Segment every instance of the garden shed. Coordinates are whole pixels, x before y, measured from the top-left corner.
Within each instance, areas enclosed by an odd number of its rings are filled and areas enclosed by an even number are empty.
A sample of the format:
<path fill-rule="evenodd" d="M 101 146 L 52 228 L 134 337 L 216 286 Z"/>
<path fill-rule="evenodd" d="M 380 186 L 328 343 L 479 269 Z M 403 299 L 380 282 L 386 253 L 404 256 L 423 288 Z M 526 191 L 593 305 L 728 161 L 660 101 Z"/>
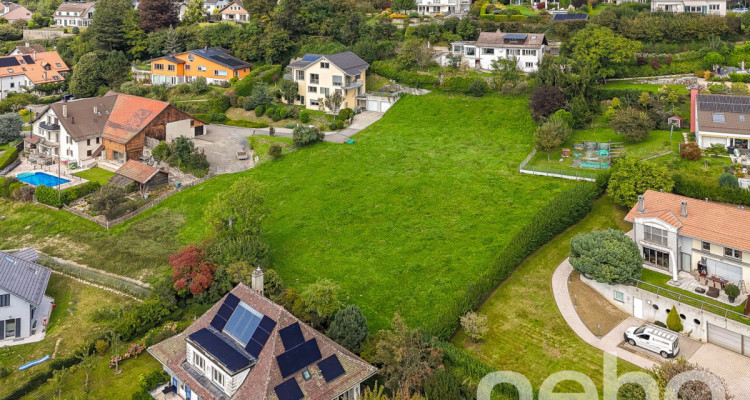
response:
<path fill-rule="evenodd" d="M 149 192 L 168 185 L 168 172 L 153 167 L 134 160 L 128 160 L 125 164 L 116 171 L 114 176 L 109 179 L 110 183 L 122 187 L 126 187 L 134 183 L 138 186 L 139 191 L 143 193 Z"/>

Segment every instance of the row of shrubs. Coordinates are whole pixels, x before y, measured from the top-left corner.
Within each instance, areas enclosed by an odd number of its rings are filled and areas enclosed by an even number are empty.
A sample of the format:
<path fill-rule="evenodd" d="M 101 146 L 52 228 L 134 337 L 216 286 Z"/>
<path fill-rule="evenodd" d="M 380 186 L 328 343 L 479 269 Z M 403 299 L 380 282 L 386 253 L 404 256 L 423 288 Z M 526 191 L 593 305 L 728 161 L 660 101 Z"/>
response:
<path fill-rule="evenodd" d="M 413 87 L 420 88 L 434 89 L 438 88 L 440 82 L 437 76 L 430 74 L 425 74 L 402 69 L 398 68 L 388 61 L 374 61 L 370 67 L 373 72 L 386 78 L 395 80 L 402 84 Z"/>
<path fill-rule="evenodd" d="M 4 153 L 0 157 L 0 170 L 1 170 L 8 166 L 12 163 L 18 159 L 18 151 L 16 147 L 11 147 Z"/>
<path fill-rule="evenodd" d="M 494 14 L 484 14 L 479 16 L 481 19 L 495 21 L 527 21 L 530 17 L 523 15 L 510 15 Z M 530 21 L 533 22 L 540 22 L 542 17 L 538 17 L 536 21 Z"/>
<path fill-rule="evenodd" d="M 6 178 L 0 177 L 0 198 L 8 198 L 12 197 L 14 191 L 20 187 L 27 186 L 23 183 L 14 178 Z"/>
<path fill-rule="evenodd" d="M 239 96 L 248 96 L 252 91 L 256 83 L 263 82 L 267 84 L 271 84 L 278 80 L 282 73 L 281 65 L 265 65 L 254 69 L 247 75 L 238 81 L 232 86 L 238 97 Z"/>
<path fill-rule="evenodd" d="M 673 192 L 680 195 L 698 199 L 708 199 L 715 202 L 729 203 L 740 205 L 750 205 L 750 191 L 744 189 L 724 186 L 721 186 L 717 183 L 707 182 L 703 180 L 689 177 L 678 173 L 673 176 L 674 185 Z"/>
<path fill-rule="evenodd" d="M 150 289 L 117 277 L 109 275 L 93 269 L 81 267 L 77 265 L 59 262 L 52 258 L 42 254 L 38 263 L 56 271 L 62 272 L 68 275 L 120 291 L 141 299 L 147 298 L 151 291 Z"/>
<path fill-rule="evenodd" d="M 591 209 L 594 201 L 600 194 L 603 186 L 587 182 L 580 182 L 569 189 L 561 193 L 549 201 L 545 207 L 541 208 L 528 224 L 520 228 L 496 259 L 496 262 L 480 275 L 475 283 L 471 284 L 461 298 L 454 305 L 440 313 L 441 317 L 428 327 L 427 331 L 433 335 L 446 340 L 458 329 L 459 321 L 456 316 L 463 315 L 467 312 L 475 309 L 486 297 L 493 290 L 506 278 L 510 275 L 523 259 L 564 230 L 582 219 Z"/>
<path fill-rule="evenodd" d="M 619 65 L 614 68 L 614 78 L 620 78 L 638 77 L 649 76 L 680 74 L 691 74 L 703 67 L 703 61 L 699 59 L 696 60 L 683 60 L 673 61 L 669 64 L 665 63 L 649 63 L 642 65 Z"/>
<path fill-rule="evenodd" d="M 729 73 L 729 78 L 731 82 L 739 82 L 750 83 L 750 74 L 744 73 L 746 74 L 733 73 Z"/>
<path fill-rule="evenodd" d="M 101 187 L 100 183 L 94 181 L 90 181 L 79 185 L 70 187 L 59 192 L 59 195 L 57 189 L 41 185 L 36 187 L 34 194 L 38 202 L 44 204 L 59 208 L 96 191 Z"/>

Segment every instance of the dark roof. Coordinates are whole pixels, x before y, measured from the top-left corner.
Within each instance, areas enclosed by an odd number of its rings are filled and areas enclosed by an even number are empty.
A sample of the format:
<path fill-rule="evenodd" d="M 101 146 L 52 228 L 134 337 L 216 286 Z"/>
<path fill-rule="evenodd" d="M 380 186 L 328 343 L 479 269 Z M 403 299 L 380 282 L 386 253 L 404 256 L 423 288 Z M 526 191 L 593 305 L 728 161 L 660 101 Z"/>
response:
<path fill-rule="evenodd" d="M 185 61 L 172 56 L 165 56 L 163 58 L 174 63 L 179 64 L 184 64 L 185 62 Z"/>
<path fill-rule="evenodd" d="M 212 48 L 194 50 L 188 51 L 199 56 L 215 62 L 228 68 L 235 69 L 246 68 L 250 67 L 250 64 L 229 54 L 229 51 L 220 47 L 210 47 Z"/>
<path fill-rule="evenodd" d="M 26 261 L 34 263 L 39 260 L 39 256 L 37 252 L 34 248 L 28 248 L 17 252 L 13 254 L 15 258 L 19 258 Z"/>
<path fill-rule="evenodd" d="M 555 21 L 572 21 L 587 20 L 588 18 L 588 14 L 553 14 L 552 16 L 552 20 Z"/>
<path fill-rule="evenodd" d="M 721 95 L 705 94 L 698 94 L 697 97 L 698 106 L 700 111 L 713 111 L 722 112 L 741 113 L 746 114 L 750 113 L 750 96 Z"/>
<path fill-rule="evenodd" d="M 189 341 L 210 355 L 231 373 L 234 374 L 254 364 L 254 359 L 247 354 L 230 343 L 228 338 L 223 338 L 220 333 L 210 328 L 204 328 L 188 336 Z"/>
<path fill-rule="evenodd" d="M 370 65 L 354 53 L 350 51 L 327 55 L 307 54 L 301 59 L 293 62 L 289 64 L 289 67 L 303 69 L 310 66 L 323 58 L 325 58 L 346 74 L 351 76 L 359 74 L 366 70 Z"/>
<path fill-rule="evenodd" d="M 492 32 L 481 32 L 476 42 L 476 47 L 493 47 L 502 48 L 509 47 L 513 48 L 534 47 L 540 47 L 543 45 L 547 44 L 546 36 L 541 33 L 514 33 Z M 517 43 L 517 41 L 522 41 L 521 43 Z"/>
<path fill-rule="evenodd" d="M 114 94 L 98 98 L 89 98 L 72 100 L 65 102 L 61 101 L 50 105 L 55 114 L 70 136 L 77 141 L 89 137 L 93 137 L 101 135 L 117 98 Z M 67 118 L 64 117 L 63 108 L 67 108 Z M 94 114 L 94 107 L 97 107 L 97 114 Z M 38 114 L 41 117 L 43 113 Z"/>
<path fill-rule="evenodd" d="M 51 271 L 47 268 L 2 251 L 0 251 L 0 287 L 32 304 L 37 305 L 41 303 L 50 277 Z"/>
<path fill-rule="evenodd" d="M 47 51 L 45 47 L 39 44 L 30 44 L 22 46 L 18 46 L 14 49 L 17 50 L 22 54 L 32 54 L 35 52 L 42 53 L 40 52 L 45 52 Z"/>

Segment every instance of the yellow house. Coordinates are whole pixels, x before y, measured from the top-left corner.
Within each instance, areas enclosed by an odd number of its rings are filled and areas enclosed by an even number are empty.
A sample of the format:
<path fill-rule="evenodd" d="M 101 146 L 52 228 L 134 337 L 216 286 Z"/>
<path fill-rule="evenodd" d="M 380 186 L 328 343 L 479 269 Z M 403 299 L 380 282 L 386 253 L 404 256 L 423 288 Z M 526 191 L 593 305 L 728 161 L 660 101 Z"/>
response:
<path fill-rule="evenodd" d="M 199 77 L 204 77 L 209 84 L 220 84 L 227 82 L 234 77 L 241 79 L 249 73 L 251 69 L 250 64 L 229 54 L 228 50 L 218 47 L 208 48 L 188 51 L 174 55 L 161 57 L 151 60 L 151 83 L 156 84 L 176 85 L 190 82 Z"/>
<path fill-rule="evenodd" d="M 325 96 L 338 92 L 344 97 L 340 108 L 365 108 L 365 87 L 366 71 L 369 67 L 369 64 L 351 51 L 344 52 L 328 55 L 307 54 L 301 59 L 292 62 L 288 67 L 291 71 L 291 79 L 298 84 L 298 94 L 295 104 L 302 105 L 309 109 L 333 112 L 324 106 Z"/>

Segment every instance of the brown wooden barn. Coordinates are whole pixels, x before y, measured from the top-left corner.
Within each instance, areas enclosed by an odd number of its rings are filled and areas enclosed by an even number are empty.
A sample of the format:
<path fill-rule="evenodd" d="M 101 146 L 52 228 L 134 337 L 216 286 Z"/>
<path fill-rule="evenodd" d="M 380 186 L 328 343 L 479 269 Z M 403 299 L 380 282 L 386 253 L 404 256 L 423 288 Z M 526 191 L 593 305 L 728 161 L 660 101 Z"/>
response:
<path fill-rule="evenodd" d="M 117 99 L 109 116 L 102 135 L 103 143 L 106 159 L 121 162 L 136 160 L 142 155 L 146 137 L 161 140 L 166 140 L 169 132 L 172 137 L 183 135 L 189 137 L 203 134 L 203 122 L 176 108 L 169 103 L 125 94 L 117 94 Z"/>
<path fill-rule="evenodd" d="M 134 160 L 128 160 L 125 164 L 116 171 L 114 176 L 109 179 L 111 183 L 124 188 L 134 183 L 138 186 L 139 192 L 146 193 L 168 185 L 168 172 L 153 167 Z"/>

